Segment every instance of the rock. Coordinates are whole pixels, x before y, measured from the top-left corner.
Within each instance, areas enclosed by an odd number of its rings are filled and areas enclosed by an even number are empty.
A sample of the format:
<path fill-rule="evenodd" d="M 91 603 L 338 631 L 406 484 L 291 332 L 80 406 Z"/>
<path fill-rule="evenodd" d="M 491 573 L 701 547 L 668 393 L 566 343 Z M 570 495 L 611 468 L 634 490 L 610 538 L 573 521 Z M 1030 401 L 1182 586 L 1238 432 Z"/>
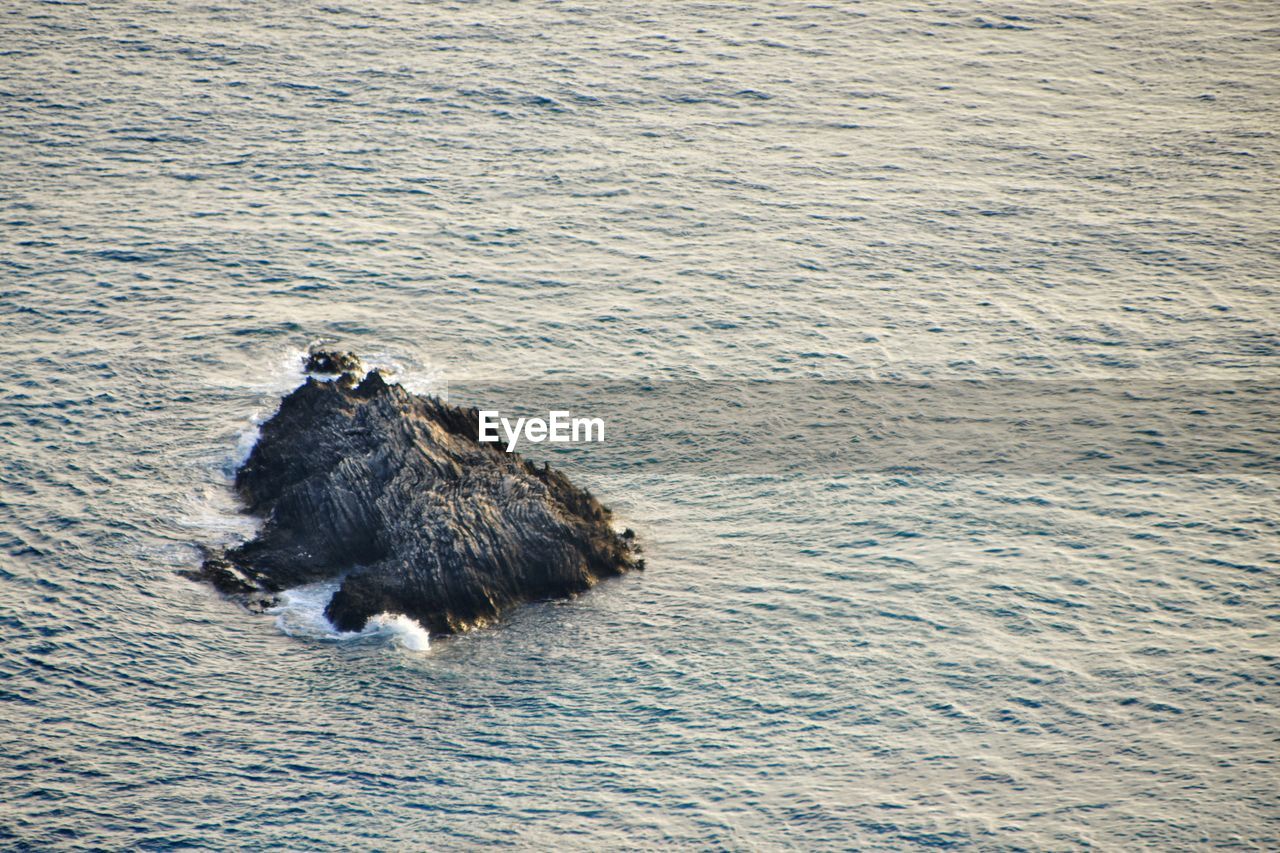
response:
<path fill-rule="evenodd" d="M 191 579 L 207 582 L 225 594 L 239 599 L 246 607 L 255 612 L 263 612 L 279 603 L 278 596 L 258 583 L 245 576 L 234 563 L 228 560 L 221 554 L 211 554 L 204 561 L 200 569 L 195 571 L 183 571 L 179 573 Z"/>
<path fill-rule="evenodd" d="M 448 634 L 491 623 L 520 602 L 573 596 L 604 578 L 642 567 L 633 533 L 618 535 L 613 529 L 609 510 L 552 468 L 534 465 L 494 444 L 477 442 L 478 413 L 408 392 L 374 371 L 359 381 L 350 372 L 329 383 L 310 378 L 282 401 L 279 411 L 261 427 L 261 437 L 236 478 L 236 487 L 249 510 L 265 522 L 257 539 L 206 559 L 199 576 L 227 594 L 248 602 L 296 585 L 338 577 L 344 578 L 325 613 L 339 630 L 360 630 L 370 616 L 383 612 L 410 616 L 434 634 Z"/>
<path fill-rule="evenodd" d="M 326 374 L 357 373 L 363 368 L 359 359 L 354 353 L 312 348 L 307 357 L 304 368 L 307 373 Z"/>

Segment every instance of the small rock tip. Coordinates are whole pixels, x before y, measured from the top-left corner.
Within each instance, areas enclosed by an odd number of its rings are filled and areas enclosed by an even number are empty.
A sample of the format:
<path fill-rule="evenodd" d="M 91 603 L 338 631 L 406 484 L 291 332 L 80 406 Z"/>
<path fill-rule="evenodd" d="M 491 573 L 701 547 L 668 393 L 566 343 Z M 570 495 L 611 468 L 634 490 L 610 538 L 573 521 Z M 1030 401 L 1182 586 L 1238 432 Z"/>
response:
<path fill-rule="evenodd" d="M 359 359 L 354 353 L 328 349 L 318 346 L 312 346 L 308 353 L 304 368 L 307 373 L 331 374 L 352 373 L 358 374 L 363 370 Z"/>

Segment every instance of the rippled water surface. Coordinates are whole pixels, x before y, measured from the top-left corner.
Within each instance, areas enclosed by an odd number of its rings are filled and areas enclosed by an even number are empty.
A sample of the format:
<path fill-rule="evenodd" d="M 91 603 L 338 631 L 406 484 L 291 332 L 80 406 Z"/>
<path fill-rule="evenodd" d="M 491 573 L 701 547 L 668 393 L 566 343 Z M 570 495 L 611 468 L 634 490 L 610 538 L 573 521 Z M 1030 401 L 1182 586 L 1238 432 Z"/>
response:
<path fill-rule="evenodd" d="M 81 4 L 16 1 L 0 12 L 0 845 L 46 848 L 565 846 L 771 848 L 1279 846 L 1277 581 L 1280 549 L 1274 441 L 1280 227 L 1280 13 L 1269 3 L 659 3 Z M 1182 407 L 1184 417 L 1218 416 L 1193 470 L 1077 468 L 1050 452 L 1037 464 L 928 465 L 859 463 L 856 445 L 832 443 L 831 464 L 773 445 L 773 465 L 681 464 L 578 450 L 561 464 L 641 534 L 650 568 L 567 602 L 531 605 L 495 629 L 425 644 L 413 626 L 387 619 L 358 636 L 334 637 L 316 617 L 324 589 L 297 590 L 278 614 L 252 615 L 175 573 L 199 562 L 199 547 L 252 534 L 229 489 L 229 475 L 298 373 L 298 353 L 317 337 L 341 341 L 421 391 L 518 380 L 625 379 L 636 398 L 716 380 L 702 416 L 715 419 L 726 382 L 1025 380 L 1017 411 L 1063 403 L 1060 383 L 1261 383 L 1262 394 Z"/>

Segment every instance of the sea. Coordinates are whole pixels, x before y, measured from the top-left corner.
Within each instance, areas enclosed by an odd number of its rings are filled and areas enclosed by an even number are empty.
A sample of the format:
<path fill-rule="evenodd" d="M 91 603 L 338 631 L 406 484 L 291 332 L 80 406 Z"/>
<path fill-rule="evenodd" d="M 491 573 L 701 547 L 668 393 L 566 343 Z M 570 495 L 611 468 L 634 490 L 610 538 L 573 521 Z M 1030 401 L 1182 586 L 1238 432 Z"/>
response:
<path fill-rule="evenodd" d="M 1280 849 L 1280 5 L 1263 2 L 808 2 L 801 0 L 291 3 L 10 0 L 0 12 L 0 848 L 17 850 L 462 849 Z M 647 568 L 565 601 L 531 603 L 486 630 L 435 638 L 396 612 L 342 635 L 322 617 L 333 583 L 288 590 L 271 613 L 253 614 L 186 576 L 205 552 L 253 536 L 232 479 L 316 343 L 351 350 L 408 388 L 462 405 L 602 417 L 604 443 L 518 448 L 592 490 L 643 543 Z"/>

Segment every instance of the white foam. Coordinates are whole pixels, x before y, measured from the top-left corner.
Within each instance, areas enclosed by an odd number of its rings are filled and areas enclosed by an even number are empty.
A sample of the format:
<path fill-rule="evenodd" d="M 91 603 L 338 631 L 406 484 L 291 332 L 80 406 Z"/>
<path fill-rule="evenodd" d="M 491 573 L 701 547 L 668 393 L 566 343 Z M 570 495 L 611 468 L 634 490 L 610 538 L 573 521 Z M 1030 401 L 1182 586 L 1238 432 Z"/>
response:
<path fill-rule="evenodd" d="M 276 626 L 283 633 L 289 636 L 323 640 L 341 638 L 344 632 L 338 632 L 324 615 L 324 610 L 339 586 L 338 580 L 301 586 L 283 591 L 280 596 L 280 603 L 268 611 L 276 616 Z"/>
<path fill-rule="evenodd" d="M 235 450 L 231 462 L 232 469 L 238 469 L 247 461 L 260 436 L 261 419 L 255 414 L 251 419 L 250 424 L 238 433 Z"/>
<path fill-rule="evenodd" d="M 281 632 L 289 636 L 322 641 L 349 641 L 362 638 L 379 638 L 410 651 L 426 651 L 429 647 L 429 632 L 412 618 L 399 614 L 380 613 L 370 618 L 362 631 L 339 632 L 325 616 L 325 608 L 340 585 L 339 581 L 328 581 L 292 588 L 281 593 L 280 604 L 268 611 L 276 616 L 276 625 Z"/>
<path fill-rule="evenodd" d="M 279 399 L 301 385 L 305 378 L 303 367 L 308 350 L 296 347 L 289 347 L 278 351 L 275 358 L 267 362 L 244 382 L 237 385 L 258 394 L 268 395 L 272 398 L 269 405 L 255 409 L 250 415 L 246 424 L 237 434 L 235 448 L 231 457 L 223 467 L 223 472 L 228 481 L 232 479 L 234 472 L 245 463 L 260 437 L 260 427 L 279 406 Z"/>
<path fill-rule="evenodd" d="M 416 620 L 404 615 L 398 614 L 380 613 L 369 619 L 362 634 L 371 634 L 388 637 L 395 643 L 410 651 L 426 651 L 429 647 L 429 633 Z"/>
<path fill-rule="evenodd" d="M 412 393 L 434 395 L 447 402 L 448 385 L 442 369 L 438 367 L 407 362 L 393 355 L 386 353 L 371 353 L 361 356 L 364 367 L 368 370 L 380 369 L 389 383 L 398 384 Z"/>
<path fill-rule="evenodd" d="M 223 484 L 205 484 L 183 497 L 180 508 L 176 515 L 176 522 L 183 527 L 200 531 L 199 540 L 214 544 L 227 545 L 246 541 L 255 536 L 260 528 L 260 522 L 257 518 L 241 512 L 234 494 Z"/>
<path fill-rule="evenodd" d="M 231 384 L 258 393 L 282 396 L 301 384 L 305 378 L 304 368 L 307 350 L 299 347 L 287 347 L 277 350 L 273 358 L 256 364 L 243 379 L 233 376 L 228 377 Z"/>

